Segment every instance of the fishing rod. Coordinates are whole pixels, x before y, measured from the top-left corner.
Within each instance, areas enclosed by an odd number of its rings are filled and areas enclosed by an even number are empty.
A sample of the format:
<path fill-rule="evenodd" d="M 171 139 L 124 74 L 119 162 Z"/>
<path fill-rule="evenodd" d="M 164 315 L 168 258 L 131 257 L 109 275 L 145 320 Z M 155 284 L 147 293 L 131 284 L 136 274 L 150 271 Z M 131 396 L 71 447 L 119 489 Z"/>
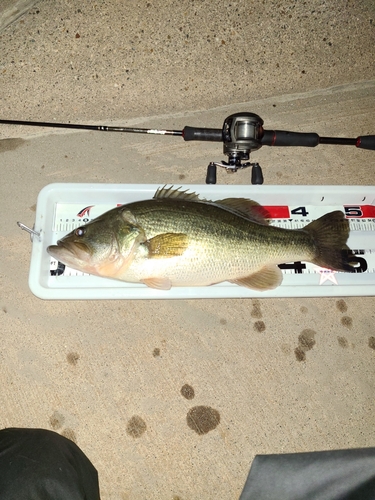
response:
<path fill-rule="evenodd" d="M 263 146 L 282 146 L 315 147 L 321 144 L 346 145 L 355 146 L 360 149 L 375 150 L 375 135 L 360 136 L 356 138 L 321 137 L 316 133 L 305 133 L 275 130 L 265 130 L 263 126 L 264 122 L 261 117 L 256 114 L 248 112 L 242 112 L 230 115 L 225 120 L 221 129 L 191 127 L 186 126 L 181 130 L 163 130 L 147 128 L 79 124 L 12 120 L 0 119 L 0 124 L 89 130 L 105 132 L 115 132 L 159 135 L 180 136 L 186 141 L 196 141 L 223 142 L 223 152 L 228 157 L 228 161 L 216 162 L 210 162 L 207 168 L 206 184 L 216 184 L 217 176 L 217 167 L 222 167 L 229 173 L 233 173 L 240 169 L 252 167 L 251 184 L 263 184 L 264 178 L 259 163 L 249 163 L 250 153 L 259 149 Z"/>

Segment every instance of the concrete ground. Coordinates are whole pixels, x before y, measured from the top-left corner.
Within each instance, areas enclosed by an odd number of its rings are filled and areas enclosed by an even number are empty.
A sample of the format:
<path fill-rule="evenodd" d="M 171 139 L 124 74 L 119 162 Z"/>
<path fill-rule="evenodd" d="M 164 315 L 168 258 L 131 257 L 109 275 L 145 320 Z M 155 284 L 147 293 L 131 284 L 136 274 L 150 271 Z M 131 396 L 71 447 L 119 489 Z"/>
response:
<path fill-rule="evenodd" d="M 0 309 L 2 340 L 0 351 L 0 427 L 18 426 L 53 429 L 77 442 L 98 469 L 103 500 L 174 499 L 238 499 L 255 454 L 375 446 L 374 358 L 375 354 L 374 297 L 349 297 L 343 298 L 149 301 L 43 301 L 33 296 L 28 287 L 31 245 L 28 237 L 16 225 L 17 219 L 32 227 L 37 196 L 43 187 L 53 182 L 168 183 L 204 183 L 207 162 L 224 159 L 220 143 L 186 143 L 180 138 L 44 129 L 0 125 L 1 199 Z M 197 1 L 168 2 L 44 0 L 34 6 L 0 32 L 0 118 L 65 122 L 134 125 L 179 129 L 186 125 L 220 128 L 225 117 L 236 111 L 252 111 L 264 118 L 265 127 L 351 137 L 375 133 L 374 2 L 362 1 L 313 0 L 309 2 Z M 252 156 L 262 163 L 266 184 L 289 185 L 316 184 L 355 185 L 373 185 L 375 153 L 350 147 L 322 146 L 315 148 L 263 148 Z M 219 171 L 220 184 L 249 184 L 248 170 L 229 176 Z"/>

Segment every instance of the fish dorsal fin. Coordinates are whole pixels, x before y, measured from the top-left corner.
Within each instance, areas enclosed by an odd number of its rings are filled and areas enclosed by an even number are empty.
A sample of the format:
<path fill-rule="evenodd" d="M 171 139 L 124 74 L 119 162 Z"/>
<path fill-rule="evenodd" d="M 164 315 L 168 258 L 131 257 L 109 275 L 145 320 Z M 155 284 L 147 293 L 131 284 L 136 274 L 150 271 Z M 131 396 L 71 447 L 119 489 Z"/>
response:
<path fill-rule="evenodd" d="M 274 265 L 266 266 L 261 269 L 257 272 L 250 275 L 244 278 L 230 281 L 235 284 L 256 290 L 260 291 L 264 291 L 273 289 L 277 287 L 281 284 L 283 277 L 282 273 L 278 266 Z"/>
<path fill-rule="evenodd" d="M 212 204 L 220 207 L 247 218 L 248 219 L 255 222 L 266 225 L 268 224 L 267 218 L 269 215 L 265 209 L 258 203 L 252 200 L 243 198 L 228 198 L 221 200 L 212 201 L 202 198 L 200 198 L 198 194 L 194 192 L 188 192 L 188 190 L 182 190 L 182 187 L 176 188 L 174 186 L 166 187 L 166 185 L 161 188 L 158 188 L 153 198 L 156 199 L 172 199 L 184 201 L 185 200 L 196 202 Z"/>
<path fill-rule="evenodd" d="M 152 238 L 147 242 L 147 246 L 149 251 L 149 258 L 169 258 L 173 257 L 180 256 L 184 253 L 189 244 L 189 240 L 187 235 L 183 233 L 163 233 Z"/>
<path fill-rule="evenodd" d="M 208 200 L 199 197 L 199 195 L 194 192 L 190 192 L 187 190 L 182 190 L 182 187 L 175 188 L 174 186 L 167 187 L 165 185 L 162 187 L 157 189 L 157 190 L 153 197 L 155 199 L 167 199 L 165 198 L 171 199 L 186 200 L 200 202 L 205 202 Z"/>
<path fill-rule="evenodd" d="M 266 225 L 270 223 L 267 219 L 269 216 L 268 212 L 258 203 L 252 200 L 243 198 L 227 198 L 222 200 L 215 200 L 213 203 L 219 206 L 228 210 L 236 212 L 246 218 L 252 221 Z"/>

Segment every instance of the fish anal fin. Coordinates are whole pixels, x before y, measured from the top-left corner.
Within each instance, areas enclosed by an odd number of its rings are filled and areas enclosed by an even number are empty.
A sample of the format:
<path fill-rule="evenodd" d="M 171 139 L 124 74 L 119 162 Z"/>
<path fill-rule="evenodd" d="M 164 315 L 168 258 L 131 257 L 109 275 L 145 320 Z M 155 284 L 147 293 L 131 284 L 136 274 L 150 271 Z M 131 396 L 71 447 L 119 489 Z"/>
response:
<path fill-rule="evenodd" d="M 171 281 L 167 278 L 159 277 L 156 277 L 152 278 L 147 278 L 140 281 L 149 287 L 155 289 L 163 290 L 167 290 L 171 289 L 172 285 Z"/>
<path fill-rule="evenodd" d="M 183 254 L 187 247 L 189 243 L 189 239 L 187 235 L 183 233 L 164 233 L 151 238 L 147 243 L 149 253 L 148 258 L 167 258 L 179 256 Z"/>
<path fill-rule="evenodd" d="M 249 288 L 260 291 L 264 291 L 269 290 L 276 288 L 281 284 L 283 277 L 282 273 L 278 266 L 273 265 L 271 266 L 266 266 L 254 273 L 246 277 L 235 280 L 231 280 L 232 283 Z"/>
<path fill-rule="evenodd" d="M 265 208 L 258 203 L 252 200 L 243 198 L 227 198 L 222 200 L 217 200 L 213 202 L 215 204 L 229 210 L 234 211 L 250 220 L 261 224 L 268 225 L 269 221 L 266 219 L 271 217 Z"/>

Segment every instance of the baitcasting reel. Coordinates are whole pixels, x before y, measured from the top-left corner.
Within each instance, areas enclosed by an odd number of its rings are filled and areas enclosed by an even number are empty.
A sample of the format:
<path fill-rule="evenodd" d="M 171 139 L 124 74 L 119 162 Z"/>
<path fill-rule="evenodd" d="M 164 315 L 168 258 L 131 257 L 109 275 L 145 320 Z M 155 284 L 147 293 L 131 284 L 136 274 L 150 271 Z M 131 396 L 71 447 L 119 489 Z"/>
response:
<path fill-rule="evenodd" d="M 263 175 L 259 163 L 242 162 L 250 159 L 250 152 L 259 149 L 262 145 L 261 140 L 264 134 L 263 125 L 263 120 L 257 115 L 253 113 L 238 113 L 230 116 L 225 119 L 222 130 L 223 150 L 224 154 L 228 156 L 228 162 L 224 161 L 220 162 L 211 162 L 208 166 L 206 180 L 206 184 L 215 184 L 217 167 L 222 167 L 226 169 L 227 173 L 233 173 L 240 169 L 252 167 L 252 173 L 251 180 L 252 184 L 263 184 Z"/>

